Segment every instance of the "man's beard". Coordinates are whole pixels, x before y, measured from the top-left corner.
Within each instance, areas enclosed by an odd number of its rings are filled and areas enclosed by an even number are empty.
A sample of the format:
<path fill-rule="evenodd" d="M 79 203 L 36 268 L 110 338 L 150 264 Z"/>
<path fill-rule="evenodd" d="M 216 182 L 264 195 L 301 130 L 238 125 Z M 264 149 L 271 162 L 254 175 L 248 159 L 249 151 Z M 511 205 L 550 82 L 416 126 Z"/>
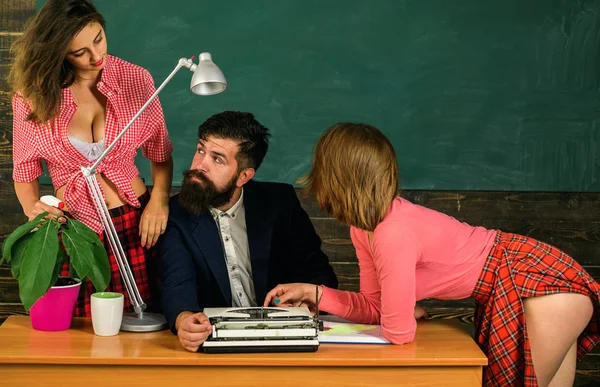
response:
<path fill-rule="evenodd" d="M 219 190 L 212 181 L 209 180 L 202 172 L 195 170 L 187 170 L 183 172 L 183 178 L 181 190 L 179 194 L 179 202 L 184 209 L 190 213 L 197 215 L 208 212 L 210 208 L 217 208 L 229 202 L 231 199 L 236 188 L 236 182 L 238 176 L 234 175 L 225 188 Z M 193 179 L 195 178 L 201 181 L 203 185 Z"/>

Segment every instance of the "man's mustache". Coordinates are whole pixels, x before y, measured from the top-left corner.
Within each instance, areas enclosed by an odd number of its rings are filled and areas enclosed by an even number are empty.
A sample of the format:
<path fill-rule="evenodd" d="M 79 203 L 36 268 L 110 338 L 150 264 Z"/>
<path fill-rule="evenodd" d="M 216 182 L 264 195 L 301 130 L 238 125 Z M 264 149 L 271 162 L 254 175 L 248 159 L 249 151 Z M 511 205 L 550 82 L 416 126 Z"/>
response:
<path fill-rule="evenodd" d="M 196 170 L 187 170 L 183 172 L 184 178 L 184 179 L 189 181 L 193 178 L 196 178 L 204 182 L 210 182 L 210 181 L 206 175 L 200 171 Z"/>

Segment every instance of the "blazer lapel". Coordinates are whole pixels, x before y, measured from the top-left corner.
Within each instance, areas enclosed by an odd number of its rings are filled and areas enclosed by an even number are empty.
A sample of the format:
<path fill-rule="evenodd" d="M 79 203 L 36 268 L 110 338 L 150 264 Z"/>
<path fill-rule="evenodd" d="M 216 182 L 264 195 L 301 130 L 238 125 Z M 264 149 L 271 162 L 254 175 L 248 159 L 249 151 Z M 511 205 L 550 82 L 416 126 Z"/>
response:
<path fill-rule="evenodd" d="M 249 250 L 251 261 L 253 279 L 256 298 L 258 305 L 261 306 L 267 292 L 271 289 L 267 289 L 268 283 L 269 260 L 271 245 L 272 225 L 263 219 L 264 211 L 254 185 L 251 183 L 245 185 L 244 196 L 244 203 Z"/>
<path fill-rule="evenodd" d="M 193 232 L 193 237 L 202 253 L 215 277 L 221 292 L 228 305 L 232 305 L 232 299 L 230 283 L 220 236 L 215 223 L 210 214 L 204 214 L 199 217 L 197 225 Z"/>

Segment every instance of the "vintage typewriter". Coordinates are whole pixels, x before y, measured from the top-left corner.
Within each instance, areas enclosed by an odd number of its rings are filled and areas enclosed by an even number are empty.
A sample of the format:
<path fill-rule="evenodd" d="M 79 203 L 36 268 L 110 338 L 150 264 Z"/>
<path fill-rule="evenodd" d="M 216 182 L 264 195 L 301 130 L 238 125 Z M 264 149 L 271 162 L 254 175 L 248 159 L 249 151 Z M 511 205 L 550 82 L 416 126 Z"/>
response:
<path fill-rule="evenodd" d="M 207 353 L 273 352 L 314 352 L 319 348 L 318 336 L 319 324 L 318 313 L 314 318 L 307 307 L 234 307 L 232 308 L 205 308 L 204 312 L 208 317 L 213 328 L 212 336 L 202 345 L 201 350 Z"/>

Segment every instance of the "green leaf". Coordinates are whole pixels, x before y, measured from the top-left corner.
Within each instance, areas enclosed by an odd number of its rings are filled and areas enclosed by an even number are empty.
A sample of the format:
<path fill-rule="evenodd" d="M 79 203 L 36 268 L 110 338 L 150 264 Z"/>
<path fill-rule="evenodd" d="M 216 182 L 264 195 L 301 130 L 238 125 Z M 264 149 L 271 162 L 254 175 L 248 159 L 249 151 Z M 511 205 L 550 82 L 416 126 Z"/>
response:
<path fill-rule="evenodd" d="M 89 277 L 93 284 L 95 289 L 100 292 L 105 291 L 110 281 L 110 266 L 107 252 L 105 248 L 102 244 L 94 244 L 92 249 L 94 256 L 94 263 L 92 266 L 92 270 L 89 275 Z"/>
<path fill-rule="evenodd" d="M 110 280 L 110 267 L 106 250 L 97 234 L 83 223 L 73 219 L 68 220 L 69 227 L 63 230 L 63 242 L 70 258 L 71 265 L 75 270 L 80 279 L 83 280 L 87 277 L 89 277 L 97 291 L 105 291 Z M 85 252 L 81 251 L 85 248 Z"/>
<path fill-rule="evenodd" d="M 59 250 L 56 263 L 50 282 L 53 287 L 56 283 L 61 271 L 62 271 L 62 266 L 65 260 L 66 260 L 66 256 L 65 251 L 59 248 Z"/>
<path fill-rule="evenodd" d="M 92 271 L 94 264 L 94 253 L 92 249 L 93 244 L 71 227 L 69 227 L 62 230 L 62 241 L 65 248 L 66 252 L 69 257 L 71 265 L 81 280 L 82 279 L 88 277 Z"/>
<path fill-rule="evenodd" d="M 12 252 L 11 271 L 14 278 L 18 280 L 19 278 L 20 267 L 21 265 L 30 241 L 36 233 L 28 233 L 21 238 L 17 240 L 14 244 L 12 248 Z"/>
<path fill-rule="evenodd" d="M 32 229 L 33 229 L 39 225 L 44 221 L 44 217 L 48 215 L 48 212 L 45 212 L 38 215 L 35 219 L 23 224 L 15 229 L 4 241 L 2 248 L 2 259 L 0 259 L 0 265 L 5 259 L 7 263 L 10 263 L 12 259 L 12 254 L 13 252 L 12 247 L 15 243 L 17 241 L 30 233 Z"/>
<path fill-rule="evenodd" d="M 77 220 L 68 218 L 69 229 L 78 234 L 82 238 L 87 240 L 92 243 L 102 244 L 97 234 L 85 224 Z"/>
<path fill-rule="evenodd" d="M 19 280 L 19 288 L 21 300 L 27 312 L 39 298 L 44 295 L 53 284 L 51 282 L 58 256 L 59 246 L 58 235 L 58 231 L 52 222 L 46 222 L 36 231 L 29 243 L 20 267 Z"/>

